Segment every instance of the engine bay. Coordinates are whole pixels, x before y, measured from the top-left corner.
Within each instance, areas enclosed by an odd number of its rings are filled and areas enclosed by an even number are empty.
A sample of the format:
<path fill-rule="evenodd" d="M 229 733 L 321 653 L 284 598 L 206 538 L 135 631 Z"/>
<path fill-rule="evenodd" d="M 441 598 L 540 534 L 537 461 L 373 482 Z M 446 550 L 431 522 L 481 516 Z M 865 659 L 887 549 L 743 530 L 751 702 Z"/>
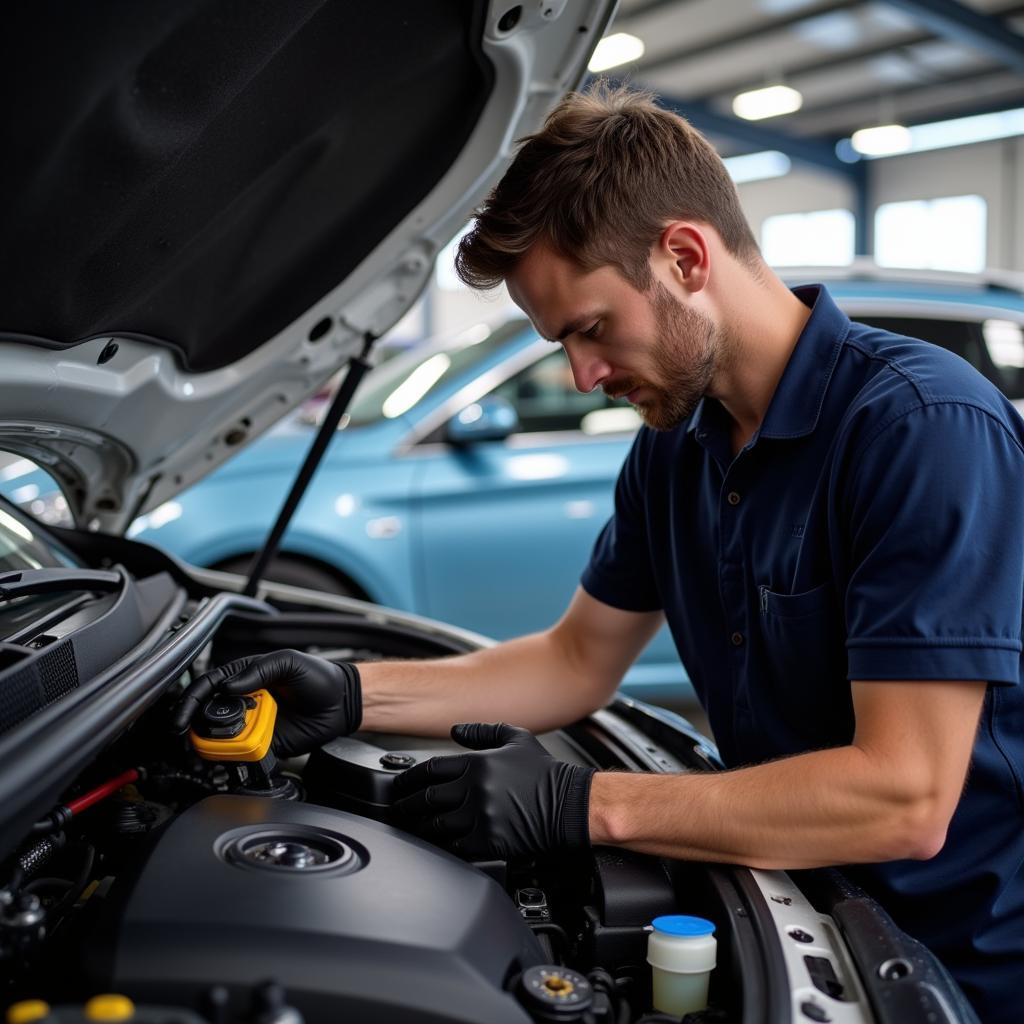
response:
<path fill-rule="evenodd" d="M 925 1020 L 930 991 L 939 1010 L 952 1006 L 930 956 L 834 872 L 804 872 L 799 884 L 784 873 L 669 860 L 607 847 L 524 861 L 469 863 L 405 831 L 391 812 L 391 786 L 405 768 L 456 745 L 445 739 L 367 733 L 335 739 L 307 756 L 277 763 L 257 743 L 246 747 L 248 760 L 217 755 L 239 714 L 257 716 L 259 697 L 210 704 L 206 738 L 172 728 L 176 703 L 191 680 L 214 665 L 287 647 L 348 661 L 439 657 L 471 649 L 477 641 L 466 634 L 343 599 L 327 599 L 272 583 L 261 601 L 223 591 L 218 573 L 198 574 L 136 552 L 136 565 L 102 570 L 124 582 L 119 598 L 109 599 L 114 580 L 91 575 L 92 599 L 72 609 L 94 636 L 75 650 L 75 665 L 96 662 L 89 675 L 0 734 L 6 842 L 0 889 L 0 962 L 10 1020 L 206 1021 L 215 1024 L 315 1021 L 510 1022 L 550 1021 L 748 1024 L 800 1020 Z M 716 770 L 714 748 L 680 717 L 620 696 L 608 708 L 539 739 L 555 757 L 606 770 L 665 772 Z M 713 921 L 718 950 L 705 1008 L 681 1017 L 654 1012 L 648 948 L 652 920 L 681 913 Z M 40 682 L 29 670 L 73 640 L 49 605 L 34 627 L 22 622 L 0 677 Z M 858 941 L 869 964 L 894 963 L 883 976 L 854 963 Z M 96 638 L 112 615 L 130 623 L 99 643 Z M 35 576 L 8 583 L 28 589 Z"/>

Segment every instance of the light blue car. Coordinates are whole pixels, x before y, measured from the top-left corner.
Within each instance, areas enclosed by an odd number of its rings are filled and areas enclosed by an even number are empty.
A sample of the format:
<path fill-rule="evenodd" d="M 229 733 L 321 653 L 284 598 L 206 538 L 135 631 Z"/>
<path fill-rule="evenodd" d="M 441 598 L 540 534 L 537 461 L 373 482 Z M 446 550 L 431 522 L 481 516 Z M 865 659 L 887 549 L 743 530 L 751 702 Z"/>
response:
<path fill-rule="evenodd" d="M 577 393 L 563 353 L 538 337 L 525 321 L 514 321 L 488 335 L 479 327 L 452 342 L 398 355 L 375 370 L 364 383 L 292 521 L 268 576 L 281 581 L 351 595 L 453 623 L 499 639 L 543 628 L 560 616 L 576 585 L 595 538 L 611 511 L 614 480 L 639 422 L 631 408 L 597 393 Z M 832 295 L 853 318 L 933 341 L 962 355 L 1020 405 L 1024 394 L 1024 300 L 1019 289 L 961 275 L 889 271 L 859 264 L 852 268 L 787 271 L 788 281 L 827 279 Z M 265 538 L 314 435 L 309 415 L 291 418 L 202 482 L 137 520 L 128 532 L 198 565 L 243 572 Z M 625 689 L 649 699 L 690 697 L 687 678 L 667 631 L 663 627 L 626 678 Z M 35 487 L 29 475 L 5 485 L 0 467 L 0 489 L 16 500 Z"/>
<path fill-rule="evenodd" d="M 576 392 L 565 356 L 520 319 L 488 334 L 480 327 L 449 343 L 400 354 L 376 369 L 364 383 L 306 493 L 267 576 L 284 582 L 350 595 L 446 621 L 500 639 L 544 628 L 556 620 L 570 600 L 595 538 L 611 512 L 614 481 L 640 420 L 630 406 L 596 393 Z M 135 522 L 129 535 L 160 546 L 194 564 L 243 572 L 264 540 L 314 435 L 308 418 L 293 417 L 197 485 Z M 668 631 L 663 627 L 628 676 L 625 687 L 636 695 L 687 697 L 689 685 Z"/>

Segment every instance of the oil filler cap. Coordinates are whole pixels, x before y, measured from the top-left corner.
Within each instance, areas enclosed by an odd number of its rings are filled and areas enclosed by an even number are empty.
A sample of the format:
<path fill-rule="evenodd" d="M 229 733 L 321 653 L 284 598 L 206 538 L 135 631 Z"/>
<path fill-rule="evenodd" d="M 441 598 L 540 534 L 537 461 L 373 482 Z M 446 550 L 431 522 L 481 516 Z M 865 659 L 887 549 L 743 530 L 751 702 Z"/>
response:
<path fill-rule="evenodd" d="M 199 720 L 193 724 L 198 734 L 209 738 L 228 738 L 236 736 L 245 728 L 247 706 L 242 696 L 220 695 L 208 701 L 203 708 Z"/>
<path fill-rule="evenodd" d="M 270 752 L 276 719 L 277 705 L 269 691 L 259 690 L 250 695 L 216 695 L 206 702 L 194 719 L 190 736 L 193 748 L 205 760 L 228 762 L 259 762 Z"/>
<path fill-rule="evenodd" d="M 519 982 L 518 993 L 520 1001 L 535 1020 L 554 1022 L 571 1022 L 584 1020 L 593 1003 L 593 989 L 586 977 L 578 972 L 558 966 L 548 965 L 538 965 L 525 970 Z"/>

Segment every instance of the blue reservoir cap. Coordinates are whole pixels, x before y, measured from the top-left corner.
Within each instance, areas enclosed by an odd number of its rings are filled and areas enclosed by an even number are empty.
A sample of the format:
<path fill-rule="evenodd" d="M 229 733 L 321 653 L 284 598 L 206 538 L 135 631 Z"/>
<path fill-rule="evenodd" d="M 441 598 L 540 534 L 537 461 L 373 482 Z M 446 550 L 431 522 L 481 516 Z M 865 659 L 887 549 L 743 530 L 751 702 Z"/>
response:
<path fill-rule="evenodd" d="M 711 922 L 700 917 L 683 915 L 664 915 L 656 918 L 652 921 L 653 928 L 667 934 L 690 937 L 706 936 L 714 933 L 715 925 Z"/>

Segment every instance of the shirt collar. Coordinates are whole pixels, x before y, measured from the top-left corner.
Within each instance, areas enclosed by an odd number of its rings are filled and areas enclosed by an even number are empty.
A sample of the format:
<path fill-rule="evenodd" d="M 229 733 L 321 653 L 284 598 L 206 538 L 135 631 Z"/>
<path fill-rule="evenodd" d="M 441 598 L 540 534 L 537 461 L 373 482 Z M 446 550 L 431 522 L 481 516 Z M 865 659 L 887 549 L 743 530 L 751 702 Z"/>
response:
<path fill-rule="evenodd" d="M 823 285 L 813 284 L 792 289 L 793 293 L 806 305 L 811 306 L 811 313 L 780 379 L 757 436 L 777 438 L 793 438 L 807 435 L 815 429 L 833 371 L 850 326 L 850 320 L 838 307 Z M 691 416 L 687 431 L 699 434 L 715 428 L 720 410 L 716 401 L 704 397 Z"/>

